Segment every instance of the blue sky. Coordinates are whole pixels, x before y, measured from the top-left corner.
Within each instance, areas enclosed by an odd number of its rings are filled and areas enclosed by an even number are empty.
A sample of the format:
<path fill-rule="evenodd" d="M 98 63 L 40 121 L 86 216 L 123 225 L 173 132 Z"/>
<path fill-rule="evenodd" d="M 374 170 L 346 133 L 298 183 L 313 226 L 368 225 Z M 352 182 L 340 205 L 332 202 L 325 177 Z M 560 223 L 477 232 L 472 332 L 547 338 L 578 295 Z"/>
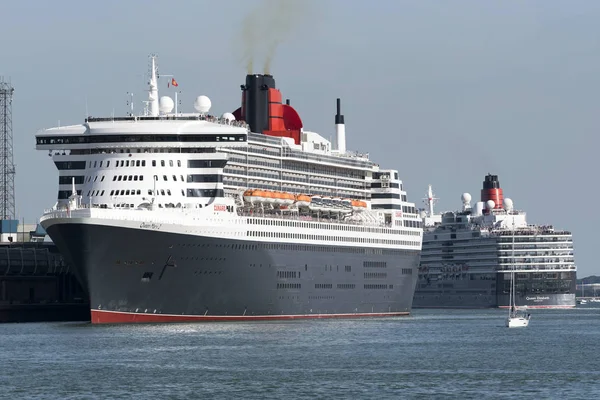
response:
<path fill-rule="evenodd" d="M 334 133 L 335 98 L 341 96 L 349 148 L 367 152 L 383 166 L 399 169 L 410 199 L 419 205 L 429 183 L 439 199 L 438 211 L 459 208 L 461 192 L 469 192 L 477 199 L 486 172 L 498 174 L 506 196 L 513 198 L 516 208 L 527 210 L 529 222 L 550 224 L 573 231 L 579 275 L 600 274 L 593 252 L 599 221 L 594 199 L 600 196 L 596 168 L 600 81 L 600 1 L 484 1 L 318 0 L 297 5 L 289 32 L 275 23 L 273 28 L 285 38 L 276 50 L 271 69 L 284 96 L 289 98 L 304 120 L 305 127 L 328 136 Z M 95 116 L 126 113 L 126 92 L 135 92 L 136 108 L 141 109 L 148 53 L 158 53 L 161 73 L 174 74 L 181 87 L 182 110 L 192 110 L 193 99 L 201 93 L 210 96 L 215 114 L 236 109 L 240 100 L 239 86 L 244 80 L 242 20 L 263 1 L 243 0 L 157 2 L 149 0 L 87 2 L 70 0 L 48 2 L 22 0 L 3 3 L 3 50 L 0 56 L 0 75 L 10 76 L 15 89 L 13 106 L 17 215 L 31 223 L 56 200 L 57 172 L 46 153 L 35 151 L 34 134 L 41 128 L 83 122 L 86 108 Z M 261 72 L 261 60 L 256 59 L 254 72 Z M 169 94 L 163 81 L 160 94 Z"/>

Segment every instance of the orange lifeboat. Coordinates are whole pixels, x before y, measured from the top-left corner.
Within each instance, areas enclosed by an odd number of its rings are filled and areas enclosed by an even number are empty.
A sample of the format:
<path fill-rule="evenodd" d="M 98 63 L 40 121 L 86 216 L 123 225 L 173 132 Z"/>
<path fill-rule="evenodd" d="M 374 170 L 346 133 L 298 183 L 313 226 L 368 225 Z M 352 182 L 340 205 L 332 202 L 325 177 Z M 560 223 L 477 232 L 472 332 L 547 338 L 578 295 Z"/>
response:
<path fill-rule="evenodd" d="M 282 203 L 282 194 L 283 193 L 274 191 L 269 193 L 271 193 L 271 203 L 275 205 L 281 205 Z"/>
<path fill-rule="evenodd" d="M 352 203 L 352 209 L 355 211 L 362 211 L 366 209 L 367 208 L 367 204 L 365 201 L 357 200 L 352 200 L 351 205 Z"/>
<path fill-rule="evenodd" d="M 299 207 L 307 207 L 310 205 L 311 201 L 311 200 L 310 196 L 302 194 L 300 194 L 295 196 L 296 205 Z"/>
<path fill-rule="evenodd" d="M 276 199 L 276 193 L 269 191 L 263 191 L 262 202 L 266 204 L 271 204 L 275 203 Z"/>
<path fill-rule="evenodd" d="M 244 201 L 245 201 L 251 204 L 258 204 L 262 202 L 263 202 L 264 195 L 264 191 L 258 190 L 246 190 L 243 195 Z"/>
<path fill-rule="evenodd" d="M 294 203 L 295 199 L 295 196 L 290 193 L 284 192 L 282 192 L 281 195 L 282 204 L 286 206 L 288 206 Z"/>

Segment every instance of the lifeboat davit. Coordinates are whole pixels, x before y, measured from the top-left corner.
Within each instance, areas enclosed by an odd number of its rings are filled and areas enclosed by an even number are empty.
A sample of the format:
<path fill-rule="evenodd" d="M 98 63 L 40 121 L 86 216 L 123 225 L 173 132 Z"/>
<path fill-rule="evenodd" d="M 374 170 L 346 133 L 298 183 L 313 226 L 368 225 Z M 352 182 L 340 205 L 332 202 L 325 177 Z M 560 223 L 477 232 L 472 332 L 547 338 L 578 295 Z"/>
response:
<path fill-rule="evenodd" d="M 323 197 L 322 200 L 323 206 L 322 210 L 328 212 L 332 212 L 334 211 L 334 207 L 333 200 L 331 197 Z"/>
<path fill-rule="evenodd" d="M 365 201 L 357 200 L 352 200 L 351 205 L 352 203 L 352 209 L 355 211 L 362 211 L 366 210 L 367 206 L 367 205 Z"/>
<path fill-rule="evenodd" d="M 348 211 L 352 210 L 352 200 L 346 198 L 341 200 L 341 204 L 344 210 Z"/>
<path fill-rule="evenodd" d="M 311 202 L 311 200 L 310 196 L 302 194 L 300 194 L 295 196 L 295 199 L 297 207 L 302 208 L 309 207 Z"/>
<path fill-rule="evenodd" d="M 332 200 L 332 204 L 334 208 L 336 211 L 340 211 L 343 209 L 342 200 L 341 198 L 333 198 Z"/>
<path fill-rule="evenodd" d="M 311 199 L 310 206 L 309 206 L 311 210 L 316 211 L 322 211 L 323 209 L 323 200 L 321 196 L 312 196 Z"/>

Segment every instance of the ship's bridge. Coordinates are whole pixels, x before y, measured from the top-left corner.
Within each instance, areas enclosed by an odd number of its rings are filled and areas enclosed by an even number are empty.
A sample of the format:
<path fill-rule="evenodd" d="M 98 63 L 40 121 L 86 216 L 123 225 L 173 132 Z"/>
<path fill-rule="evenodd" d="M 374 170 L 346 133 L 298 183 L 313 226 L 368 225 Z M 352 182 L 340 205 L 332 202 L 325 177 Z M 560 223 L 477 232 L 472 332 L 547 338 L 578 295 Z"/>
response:
<path fill-rule="evenodd" d="M 168 115 L 157 117 L 142 117 L 134 116 L 114 118 L 87 118 L 84 124 L 53 128 L 47 129 L 36 135 L 36 150 L 68 150 L 129 147 L 133 143 L 138 147 L 149 148 L 212 147 L 216 145 L 231 146 L 247 146 L 248 127 L 243 122 L 209 116 L 197 115 Z"/>

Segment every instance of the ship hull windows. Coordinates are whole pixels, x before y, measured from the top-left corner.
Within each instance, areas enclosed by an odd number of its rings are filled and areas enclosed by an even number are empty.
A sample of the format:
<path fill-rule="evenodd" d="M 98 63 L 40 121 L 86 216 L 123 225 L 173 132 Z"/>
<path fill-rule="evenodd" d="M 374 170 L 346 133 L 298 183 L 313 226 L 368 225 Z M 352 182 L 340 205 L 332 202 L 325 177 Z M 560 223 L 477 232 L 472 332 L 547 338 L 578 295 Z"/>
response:
<path fill-rule="evenodd" d="M 193 182 L 201 182 L 218 183 L 222 182 L 222 175 L 218 174 L 209 174 L 203 175 L 200 174 L 196 175 L 187 175 L 187 181 L 188 183 Z"/>
<path fill-rule="evenodd" d="M 72 190 L 62 190 L 58 191 L 58 199 L 61 200 L 67 199 L 71 196 L 72 192 Z M 77 190 L 77 195 L 81 195 L 82 194 L 82 190 Z"/>
<path fill-rule="evenodd" d="M 78 170 L 85 169 L 86 167 L 86 162 L 84 161 L 55 161 L 55 164 L 58 170 Z"/>
<path fill-rule="evenodd" d="M 224 193 L 223 189 L 192 189 L 188 188 L 187 191 L 187 197 L 224 197 Z"/>
<path fill-rule="evenodd" d="M 224 168 L 226 164 L 227 160 L 188 160 L 188 168 Z"/>
<path fill-rule="evenodd" d="M 242 142 L 246 141 L 246 135 L 242 134 L 232 134 L 228 135 L 120 135 L 88 136 L 40 136 L 36 138 L 37 145 L 56 145 L 113 143 L 136 142 L 168 142 L 172 143 L 181 142 Z"/>
<path fill-rule="evenodd" d="M 84 176 L 59 176 L 59 184 L 72 184 L 74 178 L 74 183 L 77 184 L 83 184 L 84 182 Z"/>

